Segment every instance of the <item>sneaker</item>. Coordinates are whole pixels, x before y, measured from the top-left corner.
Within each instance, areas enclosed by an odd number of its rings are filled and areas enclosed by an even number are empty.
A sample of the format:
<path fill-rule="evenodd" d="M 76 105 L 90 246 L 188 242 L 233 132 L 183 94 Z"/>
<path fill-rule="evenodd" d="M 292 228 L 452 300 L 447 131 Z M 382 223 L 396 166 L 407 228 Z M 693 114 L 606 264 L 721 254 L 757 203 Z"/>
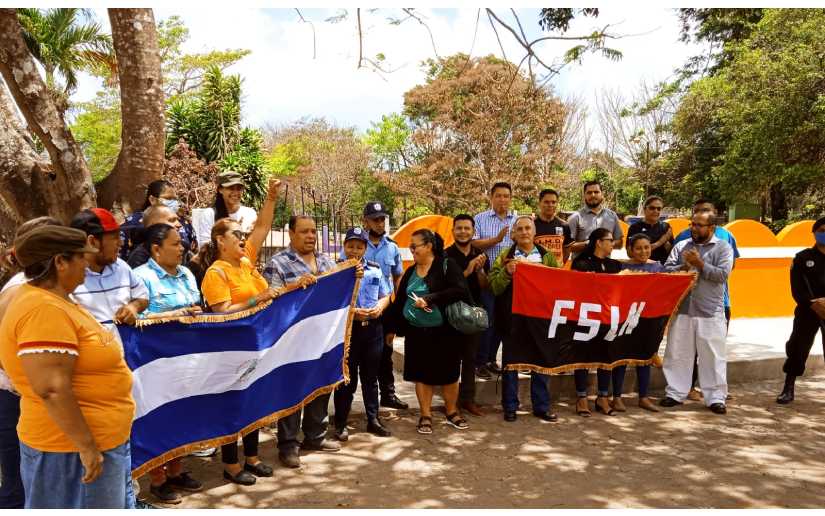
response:
<path fill-rule="evenodd" d="M 409 409 L 409 405 L 401 400 L 393 393 L 387 396 L 382 397 L 380 404 L 380 406 L 390 408 L 405 410 Z"/>
<path fill-rule="evenodd" d="M 217 455 L 218 447 L 208 448 L 201 450 L 193 452 L 189 455 L 196 457 L 211 457 Z"/>
<path fill-rule="evenodd" d="M 336 428 L 334 431 L 333 436 L 339 441 L 344 442 L 348 441 L 348 430 L 346 426 L 341 427 L 343 428 Z"/>
<path fill-rule="evenodd" d="M 165 482 L 159 486 L 150 485 L 150 493 L 156 497 L 160 502 L 168 504 L 177 504 L 181 503 L 181 495 L 175 492 L 168 482 Z"/>

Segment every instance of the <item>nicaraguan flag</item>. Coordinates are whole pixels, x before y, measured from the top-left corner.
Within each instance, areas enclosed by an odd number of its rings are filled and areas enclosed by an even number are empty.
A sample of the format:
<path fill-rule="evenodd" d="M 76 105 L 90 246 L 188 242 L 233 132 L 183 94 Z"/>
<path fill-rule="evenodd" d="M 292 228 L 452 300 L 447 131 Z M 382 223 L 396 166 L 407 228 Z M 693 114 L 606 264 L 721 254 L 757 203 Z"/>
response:
<path fill-rule="evenodd" d="M 133 395 L 137 405 L 131 434 L 132 472 L 137 477 L 169 460 L 203 447 L 224 444 L 293 412 L 315 397 L 333 390 L 345 377 L 345 359 L 351 324 L 351 308 L 356 287 L 355 267 L 350 265 L 318 279 L 318 283 L 305 289 L 290 289 L 266 306 L 229 314 L 209 314 L 165 320 L 143 320 L 137 327 L 119 326 L 127 363 L 134 373 Z"/>

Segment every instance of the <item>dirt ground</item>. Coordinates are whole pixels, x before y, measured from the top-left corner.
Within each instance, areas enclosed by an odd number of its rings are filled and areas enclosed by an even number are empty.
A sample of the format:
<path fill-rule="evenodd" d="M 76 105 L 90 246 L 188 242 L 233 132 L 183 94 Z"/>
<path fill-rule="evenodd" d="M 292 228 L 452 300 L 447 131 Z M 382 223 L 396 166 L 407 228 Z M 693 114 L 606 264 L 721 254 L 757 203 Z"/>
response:
<path fill-rule="evenodd" d="M 612 417 L 594 413 L 589 419 L 574 415 L 571 400 L 562 400 L 554 406 L 560 417 L 558 423 L 545 423 L 524 410 L 516 423 L 504 423 L 500 407 L 487 407 L 484 418 L 469 417 L 470 430 L 460 431 L 446 425 L 442 413 L 435 413 L 434 434 L 425 437 L 416 433 L 417 410 L 381 412 L 394 436 L 382 439 L 366 433 L 362 414 L 351 416 L 350 439 L 340 452 L 302 454 L 302 468 L 293 471 L 279 466 L 271 430 L 262 431 L 261 458 L 276 468 L 273 478 L 259 478 L 255 486 L 243 487 L 222 480 L 220 458 L 186 458 L 186 467 L 206 484 L 203 492 L 187 494 L 177 507 L 196 508 L 627 508 L 822 508 L 825 500 L 825 374 L 802 379 L 797 385 L 797 400 L 788 407 L 774 403 L 780 381 L 732 386 L 728 415 L 717 416 L 696 401 L 652 415 L 636 407 L 636 397 L 626 398 L 629 412 Z M 144 495 L 148 490 L 146 477 L 140 481 Z"/>

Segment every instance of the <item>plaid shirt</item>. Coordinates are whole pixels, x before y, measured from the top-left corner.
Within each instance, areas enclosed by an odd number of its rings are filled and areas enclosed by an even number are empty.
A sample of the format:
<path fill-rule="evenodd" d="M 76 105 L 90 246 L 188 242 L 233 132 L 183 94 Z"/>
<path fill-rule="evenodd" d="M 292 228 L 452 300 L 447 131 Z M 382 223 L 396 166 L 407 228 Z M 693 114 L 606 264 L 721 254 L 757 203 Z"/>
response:
<path fill-rule="evenodd" d="M 278 288 L 295 282 L 302 276 L 308 274 L 314 274 L 310 268 L 291 247 L 274 254 L 264 270 L 263 276 L 269 283 L 271 287 Z M 318 270 L 317 276 L 333 268 L 336 264 L 327 255 L 315 252 L 315 257 Z"/>
<path fill-rule="evenodd" d="M 473 240 L 493 238 L 497 236 L 503 227 L 511 227 L 515 221 L 516 215 L 514 211 L 510 212 L 502 219 L 491 209 L 475 215 L 474 220 L 474 224 L 475 230 Z M 503 250 L 513 245 L 509 232 L 501 242 L 491 247 L 484 251 L 487 256 L 488 263 L 492 264 L 501 252 Z"/>

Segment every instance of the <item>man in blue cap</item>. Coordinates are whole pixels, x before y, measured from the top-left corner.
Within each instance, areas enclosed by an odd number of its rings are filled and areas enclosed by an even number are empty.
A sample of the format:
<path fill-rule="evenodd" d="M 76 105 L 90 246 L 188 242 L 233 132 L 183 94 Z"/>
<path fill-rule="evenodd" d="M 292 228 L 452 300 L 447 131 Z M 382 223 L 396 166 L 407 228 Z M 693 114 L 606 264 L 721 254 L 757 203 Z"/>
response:
<path fill-rule="evenodd" d="M 388 216 L 384 204 L 379 201 L 369 201 L 363 210 L 364 226 L 368 232 L 368 238 L 365 259 L 378 264 L 387 283 L 393 291 L 397 289 L 403 272 L 402 261 L 398 245 L 385 234 L 386 229 L 385 222 Z M 407 409 L 409 405 L 399 399 L 395 392 L 392 357 L 392 348 L 391 344 L 382 347 L 381 359 L 378 374 L 380 394 L 380 406 L 398 409 Z"/>
<path fill-rule="evenodd" d="M 364 274 L 360 284 L 352 326 L 348 359 L 350 382 L 339 386 L 333 397 L 335 412 L 334 416 L 335 436 L 339 441 L 348 441 L 347 421 L 360 374 L 362 394 L 367 417 L 367 431 L 381 437 L 387 437 L 392 434 L 382 423 L 379 418 L 378 373 L 384 338 L 380 317 L 384 310 L 389 304 L 392 289 L 385 279 L 378 263 L 369 261 L 364 258 L 368 242 L 366 230 L 356 226 L 346 233 L 344 244 L 345 258 L 359 260 L 363 267 Z"/>

